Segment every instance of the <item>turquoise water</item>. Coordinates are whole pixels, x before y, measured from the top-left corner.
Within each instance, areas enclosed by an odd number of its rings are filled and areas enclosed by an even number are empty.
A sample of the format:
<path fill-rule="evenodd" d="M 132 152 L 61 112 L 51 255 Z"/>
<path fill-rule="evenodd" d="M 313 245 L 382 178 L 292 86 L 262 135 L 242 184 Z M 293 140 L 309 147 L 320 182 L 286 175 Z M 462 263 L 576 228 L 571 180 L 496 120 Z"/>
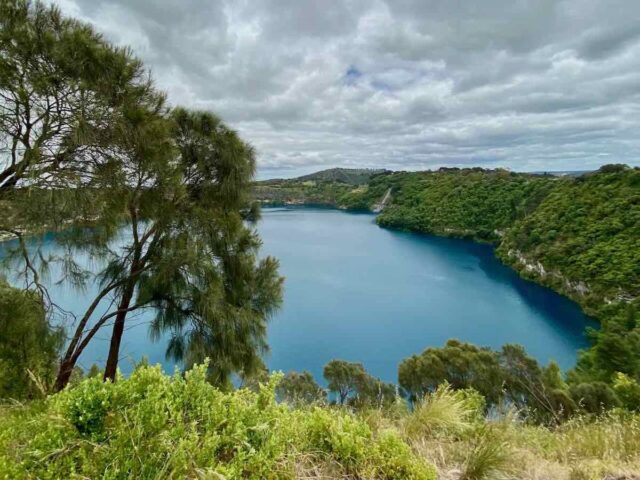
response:
<path fill-rule="evenodd" d="M 362 362 L 371 373 L 388 381 L 396 381 L 398 364 L 404 358 L 431 346 L 442 346 L 450 337 L 496 348 L 508 342 L 524 344 L 528 352 L 544 363 L 553 358 L 565 369 L 574 365 L 577 350 L 585 346 L 584 327 L 590 323 L 575 303 L 542 287 L 525 281 L 495 258 L 491 247 L 466 241 L 390 231 L 377 227 L 374 215 L 345 213 L 337 210 L 305 208 L 275 208 L 264 210 L 259 230 L 264 243 L 262 252 L 280 258 L 282 274 L 286 277 L 284 306 L 272 320 L 269 330 L 270 355 L 265 359 L 270 370 L 309 370 L 320 380 L 323 365 L 333 358 Z M 152 343 L 147 336 L 148 315 L 131 319 L 123 344 L 121 367 L 126 374 L 135 360 L 145 355 L 153 363 L 161 363 L 171 372 L 175 366 L 164 360 L 164 343 Z M 53 286 L 54 295 L 65 308 L 78 312 L 86 306 L 91 289 L 84 295 L 62 286 Z M 83 366 L 104 362 L 108 346 L 108 331 L 104 331 L 80 359 Z M 49 237 L 44 249 L 55 250 L 55 242 Z"/>

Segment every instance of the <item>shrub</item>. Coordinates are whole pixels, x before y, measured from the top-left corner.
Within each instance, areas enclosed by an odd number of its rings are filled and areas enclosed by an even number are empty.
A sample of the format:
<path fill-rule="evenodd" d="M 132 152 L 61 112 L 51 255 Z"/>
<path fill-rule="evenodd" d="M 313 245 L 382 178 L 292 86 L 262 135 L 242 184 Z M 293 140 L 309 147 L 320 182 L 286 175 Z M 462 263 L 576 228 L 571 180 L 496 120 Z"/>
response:
<path fill-rule="evenodd" d="M 638 381 L 622 373 L 617 373 L 614 378 L 613 385 L 613 390 L 624 408 L 633 411 L 640 411 L 640 385 Z"/>
<path fill-rule="evenodd" d="M 574 401 L 587 412 L 592 413 L 600 413 L 610 408 L 619 406 L 620 402 L 612 388 L 604 382 L 596 381 L 597 382 L 582 383 L 570 386 L 570 393 Z"/>
<path fill-rule="evenodd" d="M 436 479 L 433 468 L 417 457 L 396 433 L 389 432 L 377 437 L 363 420 L 343 409 L 295 409 L 275 403 L 275 388 L 282 376 L 274 375 L 257 393 L 244 389 L 224 393 L 207 383 L 205 364 L 183 375 L 166 376 L 159 367 L 140 366 L 128 379 L 120 379 L 115 384 L 102 382 L 97 378 L 86 379 L 76 386 L 51 397 L 44 403 L 0 411 L 0 478 L 84 478 L 137 479 L 166 478 L 285 479 L 294 477 L 295 465 L 302 458 L 315 458 L 319 462 L 334 463 L 341 474 L 363 478 L 427 480 Z"/>
<path fill-rule="evenodd" d="M 422 400 L 417 403 L 413 412 L 405 421 L 405 430 L 410 438 L 429 436 L 437 436 L 443 434 L 460 434 L 471 428 L 475 422 L 482 418 L 482 414 L 484 407 L 484 402 L 481 396 L 471 390 L 462 390 L 454 391 L 446 384 L 439 387 L 434 393 L 426 395 Z"/>
<path fill-rule="evenodd" d="M 508 443 L 498 435 L 490 429 L 484 428 L 475 439 L 465 458 L 463 465 L 463 470 L 459 480 L 484 480 L 504 477 L 515 470 L 514 465 L 514 456 Z"/>

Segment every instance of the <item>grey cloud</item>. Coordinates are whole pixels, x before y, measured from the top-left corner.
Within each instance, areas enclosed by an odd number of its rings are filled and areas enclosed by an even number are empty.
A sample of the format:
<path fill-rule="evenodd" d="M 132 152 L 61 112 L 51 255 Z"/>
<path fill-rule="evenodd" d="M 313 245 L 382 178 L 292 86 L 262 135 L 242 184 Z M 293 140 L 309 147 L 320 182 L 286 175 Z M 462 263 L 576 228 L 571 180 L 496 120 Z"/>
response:
<path fill-rule="evenodd" d="M 497 0 L 444 2 L 439 0 L 110 0 L 59 0 L 62 10 L 92 23 L 114 42 L 129 45 L 149 66 L 159 86 L 167 91 L 171 103 L 214 110 L 257 148 L 261 173 L 298 174 L 329 166 L 354 166 L 417 169 L 451 165 L 505 166 L 518 170 L 540 170 L 593 168 L 609 162 L 638 163 L 640 115 L 640 3 L 618 0 Z"/>

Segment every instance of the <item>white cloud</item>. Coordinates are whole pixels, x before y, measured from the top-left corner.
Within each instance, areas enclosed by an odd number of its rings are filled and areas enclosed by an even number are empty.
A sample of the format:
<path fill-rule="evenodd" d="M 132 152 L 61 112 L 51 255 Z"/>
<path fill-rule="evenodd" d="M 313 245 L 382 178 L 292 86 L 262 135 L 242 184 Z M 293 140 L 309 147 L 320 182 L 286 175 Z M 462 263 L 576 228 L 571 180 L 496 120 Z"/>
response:
<path fill-rule="evenodd" d="M 150 67 L 159 86 L 168 92 L 171 103 L 214 110 L 257 148 L 262 175 L 300 173 L 331 166 L 356 166 L 419 169 L 448 165 L 506 166 L 518 170 L 586 169 L 612 162 L 638 164 L 640 116 L 640 4 L 621 0 L 497 0 L 445 2 L 438 0 L 271 0 L 267 1 L 231 0 L 66 0 L 58 3 L 65 12 L 91 22 L 113 42 L 130 45 Z"/>

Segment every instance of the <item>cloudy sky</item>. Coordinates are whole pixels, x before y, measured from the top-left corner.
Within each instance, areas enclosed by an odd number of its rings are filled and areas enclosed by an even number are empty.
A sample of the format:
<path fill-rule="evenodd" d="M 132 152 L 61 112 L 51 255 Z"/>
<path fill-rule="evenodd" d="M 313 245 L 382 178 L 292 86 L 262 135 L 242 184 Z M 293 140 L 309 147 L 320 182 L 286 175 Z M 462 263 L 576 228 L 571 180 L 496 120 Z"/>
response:
<path fill-rule="evenodd" d="M 289 176 L 334 166 L 421 169 L 449 166 L 506 167 L 522 171 L 591 169 L 606 163 L 640 164 L 640 2 L 631 0 L 128 0 L 56 0 L 64 12 L 90 22 L 115 43 L 130 46 L 150 67 L 158 85 L 168 93 L 170 103 L 214 110 L 258 150 L 260 177 Z"/>

